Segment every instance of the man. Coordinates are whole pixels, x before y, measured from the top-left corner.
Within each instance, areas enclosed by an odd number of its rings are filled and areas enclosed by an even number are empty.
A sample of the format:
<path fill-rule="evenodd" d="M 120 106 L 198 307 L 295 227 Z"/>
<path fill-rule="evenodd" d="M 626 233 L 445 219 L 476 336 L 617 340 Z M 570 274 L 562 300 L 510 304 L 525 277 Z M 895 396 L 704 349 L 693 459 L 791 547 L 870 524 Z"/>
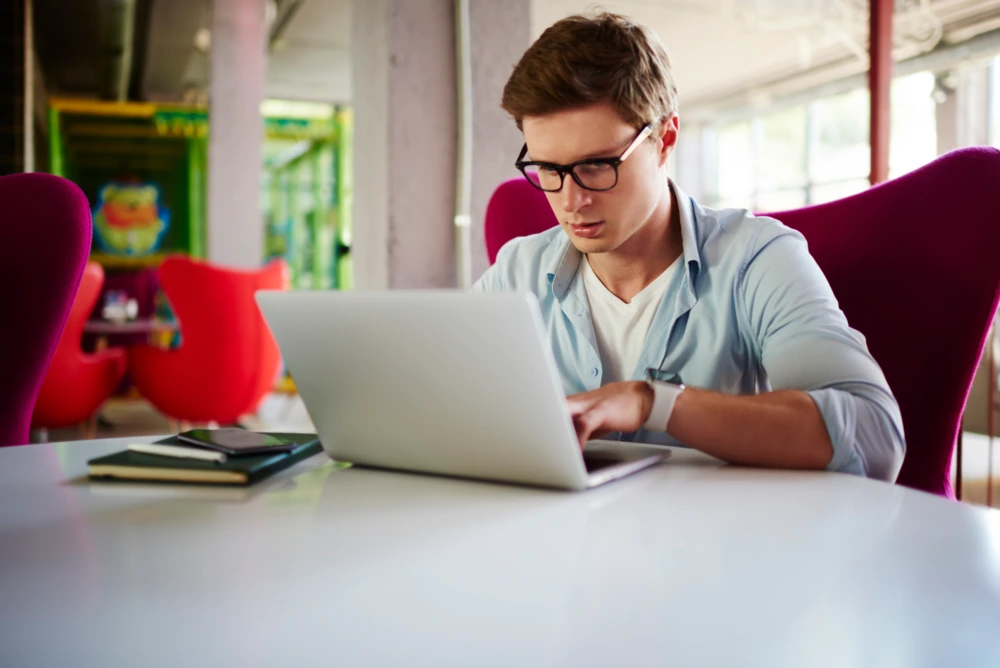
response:
<path fill-rule="evenodd" d="M 679 442 L 732 463 L 784 468 L 837 470 L 894 481 L 905 450 L 900 411 L 879 367 L 869 354 L 863 336 L 850 328 L 802 236 L 773 219 L 758 217 L 745 210 L 714 210 L 697 204 L 667 178 L 667 163 L 677 143 L 679 126 L 675 86 L 666 52 L 653 34 L 624 17 L 605 13 L 594 17 L 572 16 L 552 25 L 522 56 L 505 87 L 502 103 L 524 134 L 525 144 L 517 165 L 535 186 L 545 191 L 560 226 L 542 234 L 512 240 L 501 249 L 495 265 L 473 287 L 481 291 L 530 291 L 538 296 L 581 445 L 591 438 L 607 437 L 663 444 Z"/>

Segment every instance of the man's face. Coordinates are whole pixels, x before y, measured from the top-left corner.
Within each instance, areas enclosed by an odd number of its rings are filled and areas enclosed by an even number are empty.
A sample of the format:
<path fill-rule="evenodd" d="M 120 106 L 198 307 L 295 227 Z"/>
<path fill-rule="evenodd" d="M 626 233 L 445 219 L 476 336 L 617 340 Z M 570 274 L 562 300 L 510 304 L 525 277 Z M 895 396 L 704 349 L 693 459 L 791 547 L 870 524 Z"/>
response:
<path fill-rule="evenodd" d="M 676 116 L 655 128 L 651 138 L 643 141 L 618 168 L 618 183 L 612 190 L 599 192 L 584 189 L 567 174 L 560 191 L 546 193 L 551 207 L 574 246 L 583 253 L 604 253 L 618 250 L 656 214 L 669 212 L 669 200 L 664 191 L 668 188 L 665 171 L 666 161 L 676 142 Z M 637 136 L 638 131 L 622 119 L 610 104 L 600 103 L 582 108 L 523 118 L 522 126 L 530 160 L 566 164 L 589 158 L 614 158 L 619 156 Z"/>

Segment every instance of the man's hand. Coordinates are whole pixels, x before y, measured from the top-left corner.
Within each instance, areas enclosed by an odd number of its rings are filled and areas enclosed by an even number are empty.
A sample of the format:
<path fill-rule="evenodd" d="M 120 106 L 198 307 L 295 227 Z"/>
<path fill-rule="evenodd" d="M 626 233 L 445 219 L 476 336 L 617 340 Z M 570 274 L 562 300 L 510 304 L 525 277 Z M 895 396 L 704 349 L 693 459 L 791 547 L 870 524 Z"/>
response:
<path fill-rule="evenodd" d="M 593 391 L 570 396 L 568 402 L 581 449 L 588 440 L 599 438 L 616 431 L 633 432 L 641 428 L 650 415 L 654 397 L 652 389 L 645 383 L 640 381 L 611 383 Z"/>

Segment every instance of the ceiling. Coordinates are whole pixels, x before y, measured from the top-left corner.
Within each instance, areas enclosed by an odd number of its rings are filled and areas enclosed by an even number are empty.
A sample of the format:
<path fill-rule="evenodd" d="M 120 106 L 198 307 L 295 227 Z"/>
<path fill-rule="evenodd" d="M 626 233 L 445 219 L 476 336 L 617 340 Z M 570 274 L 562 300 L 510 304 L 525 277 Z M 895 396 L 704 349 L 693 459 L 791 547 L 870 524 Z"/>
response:
<path fill-rule="evenodd" d="M 272 98 L 307 100 L 340 103 L 350 101 L 350 0 L 282 0 L 273 4 L 270 10 L 270 39 L 265 96 Z M 198 40 L 207 38 L 210 45 L 211 0 L 148 0 L 152 5 L 143 92 L 147 99 L 170 99 L 185 91 L 204 91 L 209 79 L 209 58 L 206 49 L 194 46 Z"/>
<path fill-rule="evenodd" d="M 606 0 L 600 7 L 627 15 L 656 31 L 670 54 L 679 91 L 679 106 L 689 109 L 710 106 L 742 93 L 751 100 L 755 90 L 791 92 L 867 70 L 868 2 L 861 0 Z M 894 55 L 897 60 L 916 55 L 940 44 L 968 39 L 976 34 L 1000 28 L 1000 0 L 896 0 Z M 534 0 L 532 23 L 535 36 L 563 16 L 593 8 L 591 0 Z"/>
<path fill-rule="evenodd" d="M 294 14 L 280 40 L 273 44 L 269 57 L 267 91 L 268 97 L 335 102 L 348 102 L 351 98 L 350 61 L 351 43 L 350 36 L 351 16 L 350 12 L 351 0 L 305 0 Z"/>
<path fill-rule="evenodd" d="M 211 0 L 143 0 L 150 5 L 148 25 L 142 30 L 147 34 L 144 64 L 141 73 L 141 98 L 147 100 L 171 100 L 186 99 L 194 101 L 207 85 L 209 74 L 209 57 L 205 49 L 196 46 L 196 38 L 201 30 L 207 35 L 211 25 Z"/>
<path fill-rule="evenodd" d="M 788 89 L 804 88 L 866 70 L 867 2 L 858 0 L 606 0 L 601 7 L 628 15 L 656 31 L 673 60 L 682 109 L 708 108 L 740 94 L 746 97 Z M 128 89 L 130 99 L 173 100 L 204 100 L 209 74 L 208 46 L 211 23 L 211 0 L 34 0 L 39 58 L 51 92 L 92 97 L 100 95 L 109 70 L 101 64 L 107 57 L 108 7 L 135 3 L 135 35 Z M 266 88 L 266 96 L 342 103 L 350 101 L 351 0 L 271 0 L 272 33 Z M 903 59 L 942 44 L 964 40 L 983 32 L 1000 29 L 1000 0 L 896 0 L 896 56 Z M 560 17 L 593 8 L 593 0 L 532 0 L 532 24 L 535 37 Z"/>
<path fill-rule="evenodd" d="M 135 15 L 128 98 L 161 101 L 204 101 L 210 73 L 211 0 L 33 0 L 37 53 L 49 94 L 84 97 L 109 97 L 103 89 L 113 36 L 108 33 L 118 28 L 107 16 L 123 5 L 134 4 Z M 350 0 L 277 0 L 268 11 L 271 19 L 284 18 L 283 12 L 288 11 L 288 21 L 270 43 L 265 96 L 339 103 L 350 100 Z"/>
<path fill-rule="evenodd" d="M 111 92 L 106 89 L 112 76 L 110 53 L 119 56 L 117 42 L 121 37 L 118 11 L 124 4 L 123 0 L 78 0 L 71 2 L 56 0 L 32 0 L 35 48 L 46 82 L 53 93 L 91 97 L 109 97 Z M 134 3 L 134 25 L 144 25 L 148 17 L 148 4 L 140 0 Z M 144 52 L 146 32 L 137 29 L 132 52 Z M 137 94 L 138 77 L 129 76 L 126 86 L 133 97 Z M 132 60 L 141 60 L 141 56 Z"/>

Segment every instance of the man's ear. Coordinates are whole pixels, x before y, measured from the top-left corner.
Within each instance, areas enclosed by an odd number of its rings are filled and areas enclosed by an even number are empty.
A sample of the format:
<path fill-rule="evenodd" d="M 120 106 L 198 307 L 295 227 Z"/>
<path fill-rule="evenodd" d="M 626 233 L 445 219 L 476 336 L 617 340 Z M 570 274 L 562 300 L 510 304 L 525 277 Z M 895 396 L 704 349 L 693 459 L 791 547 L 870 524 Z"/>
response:
<path fill-rule="evenodd" d="M 675 113 L 660 122 L 656 132 L 656 136 L 659 149 L 659 165 L 663 166 L 676 147 L 679 134 L 679 118 Z"/>

